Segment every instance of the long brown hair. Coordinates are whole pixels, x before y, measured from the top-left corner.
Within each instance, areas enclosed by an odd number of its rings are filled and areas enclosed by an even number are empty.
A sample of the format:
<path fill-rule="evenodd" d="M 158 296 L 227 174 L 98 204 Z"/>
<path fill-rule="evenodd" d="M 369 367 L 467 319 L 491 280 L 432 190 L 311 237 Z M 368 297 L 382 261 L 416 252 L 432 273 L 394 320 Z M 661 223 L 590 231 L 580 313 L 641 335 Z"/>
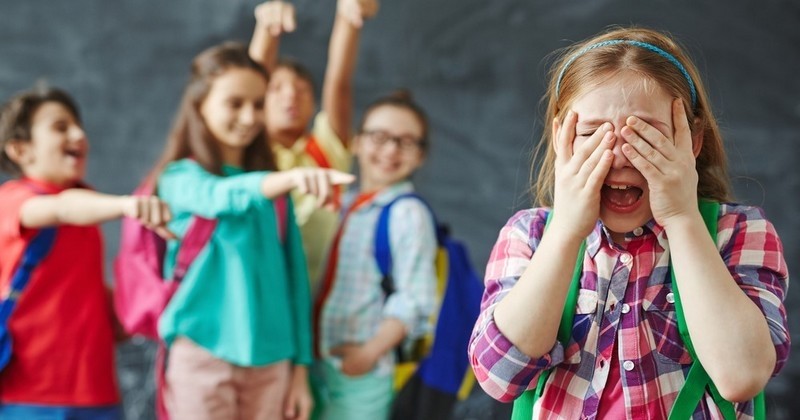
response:
<path fill-rule="evenodd" d="M 645 28 L 629 27 L 625 28 L 615 27 L 603 33 L 567 48 L 550 70 L 548 89 L 543 100 L 547 104 L 543 134 L 533 159 L 542 161 L 537 176 L 532 182 L 532 194 L 536 205 L 552 206 L 553 201 L 555 170 L 555 152 L 552 146 L 553 134 L 550 122 L 556 117 L 562 121 L 572 102 L 601 83 L 624 71 L 632 71 L 655 82 L 672 96 L 682 98 L 692 134 L 703 132 L 702 148 L 696 159 L 696 167 L 699 178 L 697 196 L 723 201 L 732 201 L 731 186 L 727 171 L 727 160 L 718 125 L 712 112 L 709 99 L 697 68 L 682 48 L 667 34 Z M 683 65 L 694 84 L 696 92 L 696 102 L 692 108 L 692 94 L 687 79 L 679 68 L 662 55 L 642 47 L 624 43 L 618 43 L 582 51 L 585 47 L 609 40 L 629 40 L 651 44 L 672 55 Z"/>
<path fill-rule="evenodd" d="M 163 152 L 151 175 L 153 179 L 159 175 L 166 165 L 173 161 L 190 157 L 210 173 L 222 174 L 222 160 L 218 144 L 209 130 L 199 110 L 201 105 L 206 98 L 216 78 L 230 69 L 251 69 L 268 78 L 266 71 L 257 63 L 250 58 L 243 43 L 227 42 L 202 51 L 192 62 L 190 79 L 184 91 L 180 106 Z M 275 170 L 276 166 L 273 154 L 267 143 L 265 127 L 262 128 L 244 152 L 243 169 L 247 171 L 262 170 Z"/>

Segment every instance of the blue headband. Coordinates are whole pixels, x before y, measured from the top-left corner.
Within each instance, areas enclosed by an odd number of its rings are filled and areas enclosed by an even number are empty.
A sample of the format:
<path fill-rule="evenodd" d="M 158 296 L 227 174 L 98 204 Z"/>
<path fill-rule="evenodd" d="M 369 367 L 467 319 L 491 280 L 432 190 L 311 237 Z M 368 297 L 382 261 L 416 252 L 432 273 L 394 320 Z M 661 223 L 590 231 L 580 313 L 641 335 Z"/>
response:
<path fill-rule="evenodd" d="M 565 64 L 560 72 L 556 83 L 556 87 L 555 91 L 557 96 L 560 89 L 561 80 L 567 68 L 580 56 L 589 51 L 600 47 L 624 43 L 646 49 L 655 53 L 665 58 L 676 67 L 678 68 L 688 82 L 691 95 L 692 104 L 692 108 L 696 108 L 697 98 L 695 86 L 689 74 L 682 64 L 671 54 L 656 46 L 648 43 L 632 40 L 618 40 L 609 40 L 596 43 L 583 48 L 573 55 Z"/>

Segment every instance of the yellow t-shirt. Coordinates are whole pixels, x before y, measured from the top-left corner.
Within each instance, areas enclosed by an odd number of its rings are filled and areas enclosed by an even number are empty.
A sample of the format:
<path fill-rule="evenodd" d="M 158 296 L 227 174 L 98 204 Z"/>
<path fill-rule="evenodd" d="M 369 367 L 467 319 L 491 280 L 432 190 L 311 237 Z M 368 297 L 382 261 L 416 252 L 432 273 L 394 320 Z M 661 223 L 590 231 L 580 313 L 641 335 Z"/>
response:
<path fill-rule="evenodd" d="M 295 212 L 295 217 L 302 234 L 303 246 L 307 260 L 312 293 L 316 290 L 316 286 L 322 274 L 329 244 L 333 237 L 338 223 L 338 212 L 317 208 L 316 199 L 308 195 L 301 195 L 293 190 L 292 195 Z M 323 112 L 319 112 L 315 118 L 311 132 L 317 143 L 333 169 L 350 172 L 352 156 L 349 151 L 343 144 L 331 127 L 327 115 Z M 283 171 L 297 167 L 319 167 L 315 159 L 305 150 L 310 136 L 304 136 L 296 141 L 289 149 L 277 143 L 272 146 L 278 168 Z"/>

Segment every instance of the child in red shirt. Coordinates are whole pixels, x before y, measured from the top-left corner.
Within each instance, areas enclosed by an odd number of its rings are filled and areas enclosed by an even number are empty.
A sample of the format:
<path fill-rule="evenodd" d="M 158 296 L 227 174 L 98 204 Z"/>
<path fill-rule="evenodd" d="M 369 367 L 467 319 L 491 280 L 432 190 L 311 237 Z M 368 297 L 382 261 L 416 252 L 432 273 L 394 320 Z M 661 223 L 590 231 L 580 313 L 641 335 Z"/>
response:
<path fill-rule="evenodd" d="M 6 325 L 12 341 L 10 362 L 0 372 L 0 419 L 40 418 L 55 419 L 118 419 L 122 417 L 114 363 L 114 316 L 103 277 L 103 245 L 98 223 L 124 216 L 137 218 L 164 237 L 171 235 L 163 226 L 171 218 L 167 208 L 158 198 L 105 195 L 93 191 L 82 185 L 89 146 L 81 124 L 77 107 L 69 95 L 59 89 L 44 88 L 18 94 L 7 102 L 0 113 L 0 169 L 20 177 L 0 185 L 0 302 L 16 296 L 16 303 Z M 46 227 L 56 227 L 55 238 L 49 251 L 31 271 L 27 286 L 11 293 L 11 279 L 20 268 L 20 260 L 33 239 Z"/>

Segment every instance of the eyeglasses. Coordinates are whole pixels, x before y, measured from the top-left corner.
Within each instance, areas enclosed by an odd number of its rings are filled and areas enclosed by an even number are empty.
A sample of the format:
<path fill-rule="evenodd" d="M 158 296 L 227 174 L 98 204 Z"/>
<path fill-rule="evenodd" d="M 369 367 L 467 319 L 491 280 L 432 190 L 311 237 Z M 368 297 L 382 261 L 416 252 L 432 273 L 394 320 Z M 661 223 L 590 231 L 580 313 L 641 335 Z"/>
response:
<path fill-rule="evenodd" d="M 361 135 L 370 141 L 374 146 L 381 147 L 392 141 L 401 151 L 408 152 L 421 149 L 425 143 L 424 139 L 420 139 L 411 135 L 394 136 L 387 132 L 382 130 L 371 130 L 362 132 Z"/>

